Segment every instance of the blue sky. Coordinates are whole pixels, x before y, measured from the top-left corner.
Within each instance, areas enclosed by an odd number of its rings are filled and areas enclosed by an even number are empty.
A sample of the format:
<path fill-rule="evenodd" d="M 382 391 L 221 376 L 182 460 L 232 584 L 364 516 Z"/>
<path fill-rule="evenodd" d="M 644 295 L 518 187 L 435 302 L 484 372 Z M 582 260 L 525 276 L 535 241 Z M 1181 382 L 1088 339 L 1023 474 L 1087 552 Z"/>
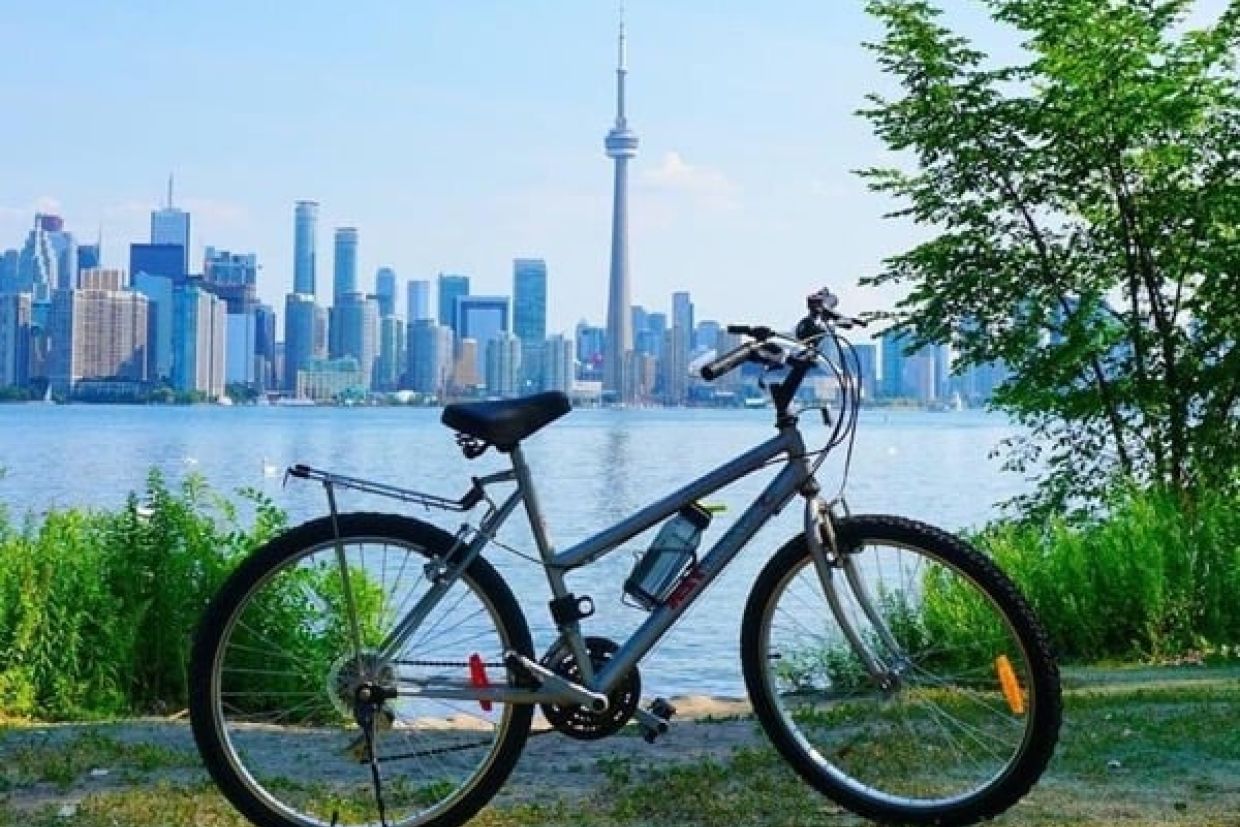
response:
<path fill-rule="evenodd" d="M 600 324 L 605 313 L 611 174 L 601 143 L 613 117 L 616 3 L 599 0 L 419 0 L 415 2 L 126 2 L 63 0 L 54 6 L 0 0 L 0 101 L 0 248 L 20 246 L 36 208 L 58 211 L 80 238 L 91 239 L 102 224 L 107 266 L 125 266 L 129 242 L 146 240 L 149 211 L 162 199 L 168 172 L 176 173 L 178 203 L 193 213 L 195 261 L 206 244 L 260 255 L 260 294 L 279 308 L 291 282 L 294 200 L 320 201 L 319 294 L 329 294 L 332 227 L 357 226 L 362 286 L 372 289 L 375 268 L 392 265 L 401 278 L 432 278 L 440 271 L 468 273 L 477 293 L 510 292 L 513 257 L 542 256 L 549 266 L 549 325 L 566 331 L 582 316 Z M 888 204 L 868 192 L 849 170 L 889 161 L 854 110 L 885 82 L 860 42 L 880 35 L 857 1 L 629 0 L 629 121 L 642 140 L 631 174 L 631 258 L 635 303 L 666 311 L 672 290 L 690 290 L 700 319 L 792 323 L 809 289 L 831 283 L 856 311 L 887 305 L 893 296 L 855 288 L 856 279 L 919 237 L 910 226 L 880 219 Z M 953 17 L 992 51 L 1012 50 L 1012 37 L 989 26 L 974 7 L 954 3 Z"/>

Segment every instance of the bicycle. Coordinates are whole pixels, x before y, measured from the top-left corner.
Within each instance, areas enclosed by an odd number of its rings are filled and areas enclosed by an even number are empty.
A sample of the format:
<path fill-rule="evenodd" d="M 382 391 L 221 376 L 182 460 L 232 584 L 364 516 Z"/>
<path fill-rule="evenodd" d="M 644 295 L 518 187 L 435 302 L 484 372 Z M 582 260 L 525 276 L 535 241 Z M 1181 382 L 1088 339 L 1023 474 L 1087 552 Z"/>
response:
<path fill-rule="evenodd" d="M 966 824 L 1001 813 L 1031 789 L 1052 755 L 1062 714 L 1058 671 L 1042 629 L 1013 584 L 989 559 L 960 539 L 927 525 L 898 517 L 849 515 L 841 493 L 826 500 L 815 475 L 829 452 L 846 443 L 850 460 L 859 407 L 859 361 L 842 331 L 862 322 L 837 313 L 835 297 L 823 290 L 809 297 L 809 313 L 790 337 L 762 326 L 730 326 L 746 342 L 700 370 L 710 381 L 749 361 L 761 365 L 776 417 L 777 435 L 610 527 L 560 552 L 551 543 L 521 442 L 571 410 L 566 396 L 551 392 L 514 400 L 447 405 L 441 415 L 469 459 L 492 447 L 511 458 L 511 469 L 473 479 L 465 495 L 453 499 L 296 465 L 288 474 L 324 486 L 330 513 L 269 541 L 239 566 L 209 604 L 195 636 L 190 667 L 192 729 L 201 755 L 220 790 L 242 814 L 261 826 L 359 823 L 454 826 L 470 819 L 503 785 L 530 735 L 535 705 L 552 730 L 577 739 L 605 738 L 635 720 L 648 742 L 665 732 L 675 709 L 661 698 L 642 708 L 639 663 L 770 517 L 801 496 L 805 529 L 771 556 L 749 593 L 741 624 L 741 670 L 754 713 L 781 756 L 813 787 L 862 817 L 907 823 Z M 594 601 L 568 591 L 563 577 L 661 523 L 691 535 L 706 521 L 699 500 L 760 468 L 783 465 L 758 498 L 698 557 L 695 542 L 681 542 L 679 559 L 636 568 L 625 591 L 651 613 L 622 644 L 581 632 Z M 549 607 L 560 636 L 539 658 L 518 600 L 482 553 L 517 506 L 523 505 L 553 597 Z M 431 508 L 466 513 L 485 503 L 482 519 L 451 534 L 421 520 L 388 514 L 338 512 L 336 490 L 356 489 Z M 841 402 L 823 449 L 807 450 L 793 405 L 801 384 L 818 367 L 837 381 Z M 497 502 L 491 487 L 514 482 L 515 488 Z"/>

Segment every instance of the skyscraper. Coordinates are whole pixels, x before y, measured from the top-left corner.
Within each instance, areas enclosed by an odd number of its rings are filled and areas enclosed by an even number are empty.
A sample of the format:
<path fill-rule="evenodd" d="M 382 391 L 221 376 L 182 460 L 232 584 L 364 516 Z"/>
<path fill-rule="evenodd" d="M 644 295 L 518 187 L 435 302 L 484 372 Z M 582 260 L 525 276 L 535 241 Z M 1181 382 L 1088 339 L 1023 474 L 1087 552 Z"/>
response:
<path fill-rule="evenodd" d="M 56 393 L 71 396 L 80 381 L 94 379 L 145 381 L 147 364 L 146 352 L 148 302 L 146 296 L 126 290 L 98 289 L 63 289 L 53 294 L 50 320 L 52 351 L 49 355 L 48 376 Z"/>
<path fill-rule="evenodd" d="M 555 390 L 567 393 L 572 392 L 574 381 L 574 343 L 561 334 L 557 334 L 548 338 L 544 345 L 542 356 L 542 390 Z"/>
<path fill-rule="evenodd" d="M 547 269 L 543 259 L 526 259 L 518 258 L 513 261 L 513 331 L 521 342 L 520 392 L 535 391 L 541 387 L 542 360 L 541 355 L 546 337 L 547 285 Z"/>
<path fill-rule="evenodd" d="M 164 207 L 151 212 L 151 227 L 150 240 L 151 244 L 170 244 L 179 245 L 182 250 L 181 272 L 189 272 L 190 230 L 190 214 L 174 206 L 173 201 L 173 178 L 170 174 L 168 182 L 167 200 Z"/>
<path fill-rule="evenodd" d="M 362 376 L 362 388 L 370 391 L 379 353 L 379 314 L 377 301 L 363 293 L 354 292 L 340 296 L 331 309 L 329 327 L 330 336 L 335 348 L 331 353 L 332 360 L 350 356 L 357 359 Z"/>
<path fill-rule="evenodd" d="M 187 274 L 184 250 L 179 244 L 130 244 L 129 271 L 132 276 L 144 273 L 169 278 L 178 284 L 183 283 Z"/>
<path fill-rule="evenodd" d="M 334 239 L 334 257 L 333 302 L 337 302 L 345 295 L 358 292 L 357 275 L 357 263 L 358 231 L 354 228 L 345 227 L 336 229 Z"/>
<path fill-rule="evenodd" d="M 0 387 L 23 387 L 29 382 L 29 354 L 32 318 L 31 294 L 26 293 L 0 294 Z"/>
<path fill-rule="evenodd" d="M 904 365 L 906 358 L 903 350 L 907 344 L 908 334 L 902 331 L 896 331 L 889 329 L 880 334 L 881 346 L 881 359 L 882 369 L 881 392 L 884 397 L 895 398 L 904 396 Z"/>
<path fill-rule="evenodd" d="M 407 320 L 410 325 L 416 321 L 435 318 L 430 314 L 430 282 L 425 280 L 409 280 L 407 284 Z"/>
<path fill-rule="evenodd" d="M 297 387 L 297 373 L 312 360 L 325 356 L 320 333 L 320 309 L 309 294 L 295 293 L 286 295 L 285 314 L 285 338 L 283 387 L 292 393 Z"/>
<path fill-rule="evenodd" d="M 509 299 L 505 296 L 463 296 L 456 301 L 457 317 L 455 328 L 459 339 L 471 338 L 477 343 L 476 362 L 476 376 L 486 379 L 486 353 L 487 343 L 500 333 L 509 331 Z"/>
<path fill-rule="evenodd" d="M 174 338 L 173 385 L 178 390 L 189 393 L 197 392 L 213 399 L 223 395 L 225 384 L 227 317 L 225 302 L 192 281 L 176 288 L 174 299 L 177 334 Z"/>
<path fill-rule="evenodd" d="M 317 232 L 317 226 L 319 207 L 318 203 L 313 201 L 297 201 L 295 207 L 294 254 L 294 270 L 293 293 L 310 296 L 315 295 Z"/>
<path fill-rule="evenodd" d="M 604 391 L 612 393 L 617 402 L 632 399 L 633 389 L 624 387 L 626 354 L 633 349 L 633 333 L 631 325 L 631 291 L 628 258 L 627 215 L 627 162 L 636 155 L 638 137 L 627 125 L 625 110 L 626 52 L 623 20 L 621 20 L 618 41 L 617 92 L 617 111 L 615 123 L 605 139 L 606 155 L 615 160 L 612 234 L 607 325 L 607 346 L 604 369 Z"/>
<path fill-rule="evenodd" d="M 485 365 L 486 369 L 485 377 L 486 389 L 489 394 L 501 397 L 511 397 L 517 394 L 520 381 L 520 364 L 522 356 L 521 342 L 509 332 L 500 332 L 486 343 Z"/>
<path fill-rule="evenodd" d="M 50 302 L 52 290 L 60 289 L 71 289 L 77 272 L 77 247 L 72 234 L 64 230 L 63 220 L 59 216 L 44 214 L 37 214 L 31 231 L 18 259 L 17 290 L 24 292 L 32 292 L 36 303 Z"/>
<path fill-rule="evenodd" d="M 451 328 L 434 323 L 433 319 L 422 318 L 411 321 L 408 330 L 408 359 L 411 389 L 422 393 L 440 395 L 450 383 L 453 365 L 453 340 Z"/>
<path fill-rule="evenodd" d="M 395 316 L 397 279 L 395 271 L 389 267 L 380 267 L 376 273 L 376 283 L 375 294 L 379 307 L 380 318 Z"/>
<path fill-rule="evenodd" d="M 456 301 L 461 297 L 469 295 L 470 287 L 469 276 L 440 273 L 438 277 L 438 316 L 440 325 L 450 327 L 458 337 L 462 335 L 456 326 Z"/>

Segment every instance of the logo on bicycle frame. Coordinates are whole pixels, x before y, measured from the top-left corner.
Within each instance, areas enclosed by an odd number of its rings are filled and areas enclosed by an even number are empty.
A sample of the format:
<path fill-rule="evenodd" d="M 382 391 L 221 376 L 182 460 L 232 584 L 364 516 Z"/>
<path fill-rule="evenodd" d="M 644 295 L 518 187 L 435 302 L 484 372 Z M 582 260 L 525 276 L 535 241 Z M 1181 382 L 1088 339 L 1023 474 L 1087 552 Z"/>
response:
<path fill-rule="evenodd" d="M 666 604 L 673 609 L 678 609 L 697 589 L 706 577 L 706 572 L 701 566 L 694 564 L 668 598 Z"/>

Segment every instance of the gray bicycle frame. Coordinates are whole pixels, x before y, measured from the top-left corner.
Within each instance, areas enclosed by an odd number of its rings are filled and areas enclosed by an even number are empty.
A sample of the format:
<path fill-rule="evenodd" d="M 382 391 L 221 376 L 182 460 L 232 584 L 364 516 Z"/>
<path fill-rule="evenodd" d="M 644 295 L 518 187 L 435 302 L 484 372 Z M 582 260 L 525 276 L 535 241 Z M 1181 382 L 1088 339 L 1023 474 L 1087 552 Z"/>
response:
<path fill-rule="evenodd" d="M 689 503 L 701 499 L 766 466 L 782 454 L 787 457 L 781 470 L 725 533 L 713 545 L 677 589 L 678 598 L 659 605 L 595 675 L 577 619 L 557 625 L 582 672 L 582 686 L 595 693 L 607 693 L 637 664 L 675 623 L 755 534 L 799 493 L 809 498 L 817 495 L 803 439 L 794 421 L 780 423 L 777 435 L 621 521 L 563 551 L 556 552 L 542 515 L 531 473 L 519 444 L 511 449 L 512 470 L 479 480 L 483 485 L 514 480 L 518 488 L 485 515 L 474 537 L 465 545 L 466 529 L 458 533 L 458 549 L 441 561 L 431 587 L 397 625 L 379 648 L 385 655 L 394 656 L 473 559 L 479 555 L 519 503 L 523 502 L 553 597 L 559 600 L 569 595 L 564 579 L 567 572 L 591 563 L 612 552 L 628 540 L 664 520 Z M 430 697 L 522 703 L 542 702 L 562 694 L 546 687 L 534 690 L 498 685 L 485 688 L 452 684 L 426 683 L 408 694 Z"/>

